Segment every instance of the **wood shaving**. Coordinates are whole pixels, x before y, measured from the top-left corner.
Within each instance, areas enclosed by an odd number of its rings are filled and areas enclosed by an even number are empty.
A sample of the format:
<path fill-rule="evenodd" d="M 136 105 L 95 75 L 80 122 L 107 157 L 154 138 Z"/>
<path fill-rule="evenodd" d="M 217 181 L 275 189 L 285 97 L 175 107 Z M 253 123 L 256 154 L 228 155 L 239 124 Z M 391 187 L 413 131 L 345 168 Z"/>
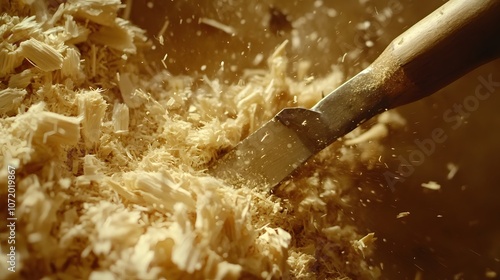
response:
<path fill-rule="evenodd" d="M 346 140 L 345 143 L 347 145 L 354 145 L 370 141 L 379 139 L 384 138 L 388 135 L 388 130 L 385 124 L 381 123 L 377 123 L 372 127 L 368 130 L 359 136 L 355 138 Z"/>
<path fill-rule="evenodd" d="M 78 113 L 82 118 L 82 135 L 87 147 L 89 148 L 97 144 L 100 138 L 101 134 L 101 126 L 107 107 L 107 105 L 103 98 L 100 90 L 88 90 L 90 91 L 80 92 L 76 97 L 78 105 Z"/>
<path fill-rule="evenodd" d="M 375 241 L 378 238 L 375 238 L 374 233 L 370 233 L 358 240 L 354 241 L 353 242 L 353 247 L 360 252 L 363 256 L 363 259 L 365 256 L 365 250 L 369 248 Z"/>
<path fill-rule="evenodd" d="M 1 90 L 0 91 L 0 114 L 6 114 L 13 113 L 15 109 L 19 106 L 27 92 L 25 89 L 21 89 L 13 87 L 14 88 L 8 88 Z"/>
<path fill-rule="evenodd" d="M 91 34 L 89 38 L 98 44 L 107 46 L 114 49 L 121 51 L 125 53 L 136 53 L 136 47 L 134 43 L 134 37 L 131 31 L 127 27 L 128 22 L 121 19 L 116 19 L 115 25 L 109 26 L 105 26 L 101 27 L 98 31 Z"/>
<path fill-rule="evenodd" d="M 486 269 L 485 276 L 486 278 L 490 279 L 494 279 L 496 278 L 498 274 L 495 271 L 490 269 Z"/>
<path fill-rule="evenodd" d="M 8 87 L 11 88 L 17 88 L 22 89 L 27 87 L 36 76 L 36 71 L 33 71 L 33 69 L 26 69 L 20 73 L 11 75 L 9 79 Z"/>
<path fill-rule="evenodd" d="M 129 107 L 124 104 L 116 103 L 113 109 L 113 116 L 112 116 L 114 131 L 116 133 L 124 133 L 128 132 L 129 124 L 130 122 Z"/>
<path fill-rule="evenodd" d="M 377 143 L 385 134 L 376 131 L 362 137 L 371 144 L 347 149 L 342 145 L 334 145 L 317 155 L 313 164 L 316 171 L 307 173 L 283 185 L 273 194 L 251 184 L 232 186 L 207 174 L 206 170 L 222 151 L 229 149 L 270 119 L 281 109 L 288 106 L 310 107 L 344 79 L 342 72 L 336 71 L 323 77 L 304 78 L 307 74 L 307 65 L 301 70 L 301 80 L 288 76 L 287 40 L 270 55 L 264 54 L 258 61 L 267 61 L 267 68 L 245 72 L 240 82 L 227 83 L 216 78 L 175 75 L 145 63 L 144 54 L 149 51 L 147 33 L 117 15 L 122 5 L 119 0 L 83 0 L 47 1 L 61 3 L 49 9 L 43 1 L 11 0 L 7 6 L 0 6 L 0 113 L 0 180 L 7 181 L 7 164 L 17 167 L 16 190 L 18 225 L 16 251 L 19 256 L 16 273 L 8 272 L 5 253 L 0 256 L 0 279 L 237 279 L 244 278 L 271 279 L 308 279 L 333 277 L 337 279 L 372 279 L 380 277 L 380 269 L 369 264 L 375 238 L 373 232 L 363 237 L 341 209 L 356 199 L 349 190 L 356 186 L 357 181 L 341 172 L 377 159 L 382 146 Z M 200 21 L 234 36 L 236 29 L 203 17 Z M 2 238 L 8 234 L 5 227 L 0 230 Z M 0 195 L 5 196 L 8 188 L 0 188 Z"/>
<path fill-rule="evenodd" d="M 377 118 L 378 122 L 398 128 L 400 128 L 405 127 L 407 123 L 405 119 L 396 111 L 394 110 L 389 110 L 391 111 L 386 111 L 380 114 Z"/>

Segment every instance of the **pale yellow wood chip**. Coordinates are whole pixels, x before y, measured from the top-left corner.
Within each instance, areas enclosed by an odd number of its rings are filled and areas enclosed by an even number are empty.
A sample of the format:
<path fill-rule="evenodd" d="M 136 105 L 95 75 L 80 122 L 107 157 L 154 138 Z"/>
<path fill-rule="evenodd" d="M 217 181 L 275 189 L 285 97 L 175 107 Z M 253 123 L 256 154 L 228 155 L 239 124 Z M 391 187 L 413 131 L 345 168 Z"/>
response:
<path fill-rule="evenodd" d="M 123 99 L 127 106 L 132 109 L 140 107 L 146 100 L 145 93 L 136 87 L 133 79 L 136 78 L 134 75 L 127 73 L 120 73 L 118 76 L 118 82 L 120 91 Z"/>
<path fill-rule="evenodd" d="M 410 215 L 410 212 L 400 212 L 397 216 L 397 218 L 402 218 L 407 216 Z"/>
<path fill-rule="evenodd" d="M 25 89 L 11 88 L 6 88 L 8 89 L 0 90 L 0 115 L 16 112 L 14 111 L 17 109 L 27 92 Z"/>
<path fill-rule="evenodd" d="M 112 26 L 106 26 L 102 27 L 96 32 L 92 33 L 89 37 L 92 41 L 98 44 L 104 45 L 117 50 L 127 53 L 136 53 L 136 47 L 134 43 L 134 34 L 130 30 L 130 29 L 124 26 L 125 22 L 121 21 L 116 24 Z"/>
<path fill-rule="evenodd" d="M 17 74 L 10 76 L 8 86 L 11 88 L 25 88 L 31 83 L 32 79 L 35 75 L 33 69 L 27 69 Z"/>
<path fill-rule="evenodd" d="M 407 122 L 406 121 L 400 114 L 393 110 L 389 110 L 384 112 L 379 115 L 377 119 L 379 123 L 381 123 L 389 125 L 396 127 L 402 127 L 406 126 Z"/>
<path fill-rule="evenodd" d="M 6 45 L 0 43 L 0 77 L 3 77 L 8 74 L 13 72 L 13 70 L 21 64 L 23 60 L 23 57 L 20 53 L 19 49 L 17 50 L 13 50 L 13 46 L 8 44 Z"/>
<path fill-rule="evenodd" d="M 70 117 L 51 112 L 43 112 L 37 114 L 38 120 L 38 124 L 34 138 L 43 144 L 66 145 L 73 145 L 77 143 L 80 137 L 80 123 L 81 119 L 77 117 Z"/>
<path fill-rule="evenodd" d="M 363 257 L 365 256 L 365 250 L 369 248 L 375 241 L 376 239 L 374 235 L 374 233 L 370 233 L 358 240 L 352 242 L 353 247 L 357 250 L 357 251 L 362 253 Z"/>
<path fill-rule="evenodd" d="M 81 18 L 106 26 L 110 26 L 114 25 L 115 20 L 117 16 L 117 12 L 121 5 L 121 0 L 69 0 L 66 4 L 66 11 L 72 14 L 76 17 Z"/>
<path fill-rule="evenodd" d="M 93 271 L 89 276 L 89 280 L 116 280 L 116 278 L 114 274 L 110 271 Z"/>
<path fill-rule="evenodd" d="M 232 27 L 217 21 L 216 20 L 202 17 L 202 18 L 199 19 L 199 23 L 205 24 L 213 27 L 233 36 L 236 35 L 236 31 L 235 28 Z"/>
<path fill-rule="evenodd" d="M 129 109 L 126 104 L 115 103 L 113 110 L 113 114 L 112 118 L 114 131 L 116 133 L 124 133 L 128 132 L 129 124 Z"/>
<path fill-rule="evenodd" d="M 300 60 L 296 66 L 297 78 L 299 81 L 304 80 L 307 78 L 311 78 L 313 79 L 307 82 L 314 80 L 314 77 L 308 77 L 312 64 L 312 62 L 308 60 Z"/>
<path fill-rule="evenodd" d="M 367 131 L 355 138 L 346 140 L 345 143 L 347 145 L 354 145 L 359 144 L 365 142 L 376 140 L 386 137 L 388 134 L 388 130 L 385 124 L 379 123 L 378 123 L 373 126 Z"/>
<path fill-rule="evenodd" d="M 61 71 L 62 74 L 67 77 L 70 77 L 74 79 L 78 79 L 83 77 L 82 75 L 82 71 L 80 63 L 80 52 L 75 48 L 70 47 L 66 50 L 66 54 L 63 60 Z"/>
<path fill-rule="evenodd" d="M 100 139 L 101 133 L 101 128 L 104 116 L 106 111 L 107 105 L 101 94 L 101 90 L 89 90 L 80 92 L 77 97 L 78 103 L 78 110 L 79 114 L 82 118 L 82 132 L 85 142 L 86 146 L 89 148 L 98 143 Z"/>
<path fill-rule="evenodd" d="M 497 276 L 498 275 L 497 272 L 488 268 L 487 270 L 486 268 L 485 276 L 486 278 L 491 279 L 495 279 Z"/>
<path fill-rule="evenodd" d="M 433 181 L 429 181 L 428 183 L 422 183 L 421 186 L 427 189 L 434 190 L 440 190 L 441 186 L 437 183 Z"/>
<path fill-rule="evenodd" d="M 181 186 L 173 181 L 168 175 L 156 172 L 131 172 L 124 175 L 127 188 L 134 191 L 137 194 L 146 202 L 151 205 L 156 205 L 164 211 L 172 211 L 175 204 L 177 203 L 181 203 L 190 210 L 195 209 L 195 202 L 190 192 L 189 192 Z"/>
<path fill-rule="evenodd" d="M 447 166 L 448 171 L 449 171 L 447 175 L 447 179 L 449 180 L 453 179 L 456 174 L 457 173 L 459 168 L 458 165 L 457 165 L 453 163 L 448 163 Z"/>
<path fill-rule="evenodd" d="M 158 33 L 157 38 L 160 44 L 160 45 L 164 45 L 164 34 L 166 31 L 169 25 L 169 21 L 170 20 L 166 19 L 162 27 Z"/>
<path fill-rule="evenodd" d="M 237 264 L 233 264 L 225 261 L 223 261 L 217 264 L 217 271 L 215 277 L 213 278 L 217 280 L 232 279 L 240 279 L 240 275 L 243 269 L 241 265 Z"/>
<path fill-rule="evenodd" d="M 21 55 L 33 63 L 37 67 L 43 71 L 47 72 L 56 70 L 61 69 L 63 61 L 63 55 L 59 52 L 53 47 L 43 42 L 39 41 L 35 39 L 30 39 L 25 41 L 20 44 L 20 55 Z"/>

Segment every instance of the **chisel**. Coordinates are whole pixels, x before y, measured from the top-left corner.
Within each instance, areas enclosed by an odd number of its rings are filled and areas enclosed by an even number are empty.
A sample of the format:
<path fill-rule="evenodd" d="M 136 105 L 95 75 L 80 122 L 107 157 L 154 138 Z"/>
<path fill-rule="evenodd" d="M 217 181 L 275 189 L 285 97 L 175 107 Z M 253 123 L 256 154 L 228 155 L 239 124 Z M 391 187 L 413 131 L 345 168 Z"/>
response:
<path fill-rule="evenodd" d="M 382 112 L 423 98 L 437 91 L 479 66 L 500 56 L 500 0 L 451 0 L 446 3 L 393 40 L 377 59 L 367 68 L 346 82 L 322 99 L 313 108 L 285 108 L 269 121 L 237 145 L 220 159 L 209 169 L 210 173 L 232 184 L 248 183 L 273 188 L 311 157 L 365 121 Z"/>

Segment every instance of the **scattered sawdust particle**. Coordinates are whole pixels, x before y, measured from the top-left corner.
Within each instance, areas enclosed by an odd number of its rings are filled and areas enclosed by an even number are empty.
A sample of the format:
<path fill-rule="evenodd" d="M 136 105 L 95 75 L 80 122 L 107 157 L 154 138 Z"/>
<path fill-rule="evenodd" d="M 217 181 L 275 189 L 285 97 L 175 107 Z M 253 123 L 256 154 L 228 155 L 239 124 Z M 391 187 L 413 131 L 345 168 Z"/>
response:
<path fill-rule="evenodd" d="M 457 172 L 458 172 L 459 166 L 453 163 L 448 163 L 447 166 L 448 171 L 449 171 L 447 175 L 447 179 L 449 180 L 453 179 Z"/>
<path fill-rule="evenodd" d="M 411 214 L 409 213 L 411 212 L 400 212 L 397 216 L 398 219 L 401 218 L 405 217 Z"/>
<path fill-rule="evenodd" d="M 164 35 L 169 25 L 169 20 L 167 19 L 165 19 L 164 23 L 158 33 L 157 38 L 157 39 L 162 47 L 164 44 Z"/>
<path fill-rule="evenodd" d="M 124 133 L 128 132 L 130 120 L 129 109 L 127 105 L 126 104 L 116 103 L 114 106 L 113 110 L 113 114 L 112 116 L 114 132 L 117 133 Z"/>
<path fill-rule="evenodd" d="M 433 181 L 429 181 L 428 183 L 423 183 L 420 185 L 424 188 L 432 190 L 440 190 L 442 186 L 437 183 Z"/>
<path fill-rule="evenodd" d="M 352 245 L 353 245 L 355 249 L 363 255 L 363 259 L 365 256 L 365 250 L 371 246 L 376 240 L 375 235 L 374 233 L 370 233 L 360 239 L 355 241 L 354 240 Z"/>
<path fill-rule="evenodd" d="M 493 270 L 489 269 L 486 269 L 485 273 L 485 277 L 491 279 L 493 279 L 497 277 L 497 272 Z"/>
<path fill-rule="evenodd" d="M 217 77 L 176 75 L 154 67 L 155 63 L 143 58 L 152 48 L 145 31 L 127 21 L 131 1 L 106 0 L 29 1 L 11 0 L 7 12 L 0 16 L 0 88 L 0 181 L 6 181 L 6 165 L 13 165 L 24 171 L 17 176 L 18 217 L 24 228 L 15 235 L 21 246 L 16 247 L 21 258 L 14 278 L 46 279 L 51 278 L 74 279 L 239 279 L 245 276 L 270 279 L 315 278 L 318 269 L 324 274 L 351 275 L 357 279 L 373 279 L 380 275 L 379 269 L 367 269 L 375 238 L 372 232 L 361 239 L 356 227 L 340 219 L 324 219 L 327 210 L 347 206 L 351 193 L 343 191 L 356 186 L 356 178 L 322 178 L 317 174 L 295 178 L 293 190 L 281 197 L 245 185 L 238 189 L 208 175 L 204 170 L 220 151 L 231 147 L 271 118 L 282 108 L 292 106 L 310 107 L 333 87 L 340 85 L 344 77 L 339 67 L 323 77 L 309 76 L 310 62 L 303 62 L 298 70 L 300 80 L 290 76 L 289 60 L 286 54 L 286 40 L 271 53 L 261 53 L 255 60 L 261 69 L 246 69 L 240 80 L 228 82 Z M 236 28 L 203 17 L 199 22 L 236 35 Z M 371 146 L 350 147 L 362 154 L 376 147 L 383 133 L 370 138 Z M 342 254 L 330 251 L 318 258 L 318 251 L 330 246 L 342 248 Z M 363 156 L 359 159 L 353 157 L 337 164 L 349 166 L 368 158 Z M 6 255 L 0 255 L 0 279 L 5 269 Z M 158 35 L 160 42 L 168 25 L 166 20 Z M 332 151 L 327 151 L 325 159 L 333 160 Z M 382 124 L 389 127 L 393 122 L 389 119 Z M 7 189 L 1 188 L 0 195 L 4 195 Z M 318 246 L 318 239 L 326 245 Z"/>
<path fill-rule="evenodd" d="M 77 95 L 78 105 L 78 111 L 83 120 L 82 123 L 82 133 L 86 143 L 86 147 L 91 147 L 95 145 L 99 142 L 101 134 L 101 127 L 107 107 L 107 105 L 103 98 L 101 94 L 102 90 L 90 90 L 81 92 Z"/>

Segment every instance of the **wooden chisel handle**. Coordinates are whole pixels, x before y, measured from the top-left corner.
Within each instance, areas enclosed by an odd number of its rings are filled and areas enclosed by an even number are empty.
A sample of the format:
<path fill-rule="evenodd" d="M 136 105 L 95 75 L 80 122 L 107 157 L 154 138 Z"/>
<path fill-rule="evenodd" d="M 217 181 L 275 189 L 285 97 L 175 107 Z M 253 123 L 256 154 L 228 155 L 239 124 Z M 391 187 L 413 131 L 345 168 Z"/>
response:
<path fill-rule="evenodd" d="M 431 94 L 452 82 L 477 67 L 500 56 L 500 0 L 452 0 L 442 6 L 392 41 L 391 43 L 374 63 L 373 67 L 389 68 L 384 71 L 402 72 L 400 74 L 405 83 L 405 88 L 390 93 L 397 101 L 395 105 L 411 102 Z M 401 81 L 387 80 L 389 84 L 397 84 Z"/>
<path fill-rule="evenodd" d="M 367 68 L 332 92 L 315 105 L 311 110 L 321 114 L 315 118 L 317 124 L 308 128 L 308 143 L 313 143 L 310 150 L 319 151 L 366 120 L 383 111 L 420 99 L 433 93 L 477 67 L 500 56 L 500 0 L 451 0 L 442 6 L 393 40 L 380 56 Z M 293 119 L 296 114 L 291 111 L 284 114 L 284 118 Z"/>

